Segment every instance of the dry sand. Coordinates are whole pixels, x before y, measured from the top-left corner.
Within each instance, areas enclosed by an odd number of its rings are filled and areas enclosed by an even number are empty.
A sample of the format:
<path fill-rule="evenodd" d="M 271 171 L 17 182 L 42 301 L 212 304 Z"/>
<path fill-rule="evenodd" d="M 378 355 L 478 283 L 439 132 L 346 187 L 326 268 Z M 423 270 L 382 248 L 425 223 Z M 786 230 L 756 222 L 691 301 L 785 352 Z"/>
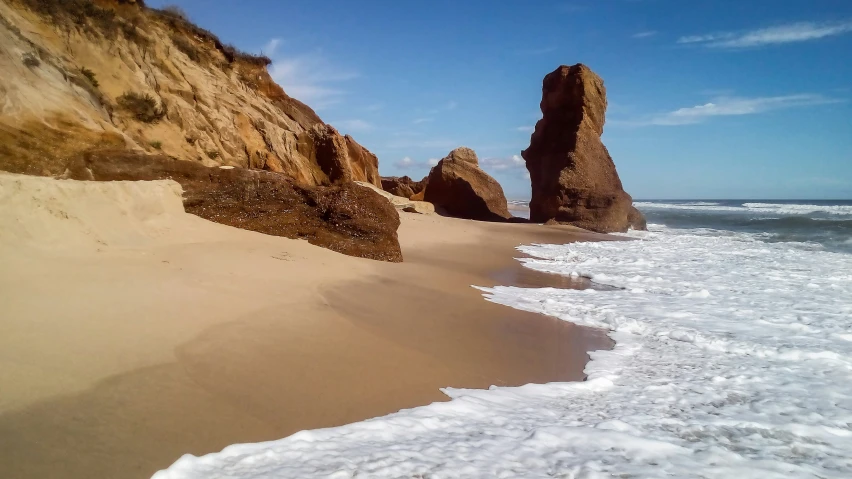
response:
<path fill-rule="evenodd" d="M 85 183 L 0 174 L 0 477 L 32 478 L 148 477 L 186 453 L 201 454 L 220 450 L 229 444 L 277 439 L 306 428 L 334 426 L 444 399 L 439 387 L 481 387 L 582 379 L 588 350 L 610 347 L 604 333 L 486 302 L 471 285 L 577 286 L 565 280 L 525 270 L 513 258 L 515 245 L 532 242 L 554 243 L 600 238 L 561 227 L 514 224 L 492 224 L 405 213 L 399 233 L 406 263 L 390 264 L 348 257 L 298 241 L 263 235 L 211 223 L 184 213 L 176 182 Z"/>

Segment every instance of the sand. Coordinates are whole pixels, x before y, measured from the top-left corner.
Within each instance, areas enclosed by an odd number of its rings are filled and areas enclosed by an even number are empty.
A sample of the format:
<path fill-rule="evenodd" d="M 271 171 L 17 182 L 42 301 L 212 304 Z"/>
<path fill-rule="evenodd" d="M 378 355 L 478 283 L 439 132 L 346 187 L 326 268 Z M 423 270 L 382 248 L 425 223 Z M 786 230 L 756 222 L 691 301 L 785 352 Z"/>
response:
<path fill-rule="evenodd" d="M 298 241 L 229 228 L 183 213 L 178 184 L 169 182 L 86 183 L 0 174 L 0 463 L 3 477 L 30 478 L 148 477 L 186 453 L 205 454 L 235 443 L 277 439 L 302 429 L 339 425 L 445 399 L 439 387 L 481 387 L 582 379 L 588 351 L 611 346 L 604 333 L 487 302 L 469 285 L 584 286 L 519 267 L 513 247 L 524 242 L 556 243 L 601 237 L 558 226 L 483 223 L 403 212 L 399 234 L 406 262 L 393 264 L 348 257 Z"/>

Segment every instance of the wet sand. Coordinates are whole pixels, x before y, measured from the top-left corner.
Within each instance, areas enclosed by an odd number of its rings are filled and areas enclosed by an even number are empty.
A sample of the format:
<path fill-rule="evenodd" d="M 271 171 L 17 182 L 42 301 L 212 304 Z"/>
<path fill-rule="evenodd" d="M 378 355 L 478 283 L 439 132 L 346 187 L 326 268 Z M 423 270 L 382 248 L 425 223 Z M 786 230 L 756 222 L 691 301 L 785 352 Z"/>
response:
<path fill-rule="evenodd" d="M 3 477 L 32 478 L 148 477 L 186 453 L 202 455 L 235 443 L 278 439 L 303 429 L 339 425 L 445 399 L 439 388 L 448 386 L 472 388 L 582 379 L 588 351 L 611 346 L 604 333 L 486 302 L 470 284 L 573 287 L 560 277 L 524 270 L 513 258 L 515 245 L 532 242 L 555 243 L 591 238 L 562 227 L 515 224 L 490 224 L 404 213 L 400 236 L 406 263 L 388 264 L 346 257 L 299 242 L 239 231 L 190 218 L 179 217 L 181 241 L 173 242 L 158 236 L 155 245 L 102 247 L 96 253 L 28 251 L 0 247 L 4 268 L 0 278 L 0 463 Z"/>

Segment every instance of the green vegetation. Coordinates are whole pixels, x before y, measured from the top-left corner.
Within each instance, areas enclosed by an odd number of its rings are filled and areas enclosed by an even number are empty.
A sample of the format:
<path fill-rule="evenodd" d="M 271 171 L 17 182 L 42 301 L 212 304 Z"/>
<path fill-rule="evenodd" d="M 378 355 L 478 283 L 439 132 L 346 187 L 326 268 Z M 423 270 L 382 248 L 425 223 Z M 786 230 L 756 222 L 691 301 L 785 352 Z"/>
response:
<path fill-rule="evenodd" d="M 166 109 L 164 105 L 158 105 L 158 103 L 153 97 L 148 94 L 142 94 L 134 92 L 126 92 L 117 99 L 118 105 L 123 109 L 133 114 L 136 119 L 142 122 L 149 123 L 156 123 L 166 116 Z"/>
<path fill-rule="evenodd" d="M 160 9 L 147 8 L 142 0 L 116 0 L 120 4 L 128 5 L 115 9 L 101 6 L 94 0 L 14 0 L 27 6 L 35 12 L 51 19 L 52 23 L 63 28 L 77 28 L 90 33 L 96 33 L 108 38 L 121 34 L 130 41 L 145 47 L 151 41 L 141 33 L 146 30 L 144 22 L 146 16 L 154 16 L 172 29 L 176 47 L 194 61 L 199 62 L 204 59 L 196 45 L 207 43 L 222 53 L 228 63 L 240 62 L 251 65 L 268 66 L 273 62 L 269 57 L 245 52 L 232 45 L 223 43 L 215 34 L 192 23 L 185 12 L 180 7 L 170 6 Z M 132 3 L 143 8 L 133 8 Z"/>
<path fill-rule="evenodd" d="M 180 7 L 176 5 L 166 5 L 160 10 L 165 14 L 178 18 L 187 22 L 190 22 L 189 17 L 185 10 Z"/>
<path fill-rule="evenodd" d="M 177 48 L 179 50 L 185 54 L 193 61 L 197 63 L 201 63 L 201 55 L 197 48 L 193 44 L 192 42 L 183 36 L 179 35 L 174 35 L 172 38 L 173 42 Z"/>
<path fill-rule="evenodd" d="M 41 62 L 37 55 L 31 52 L 27 52 L 22 56 L 22 60 L 23 64 L 29 68 L 34 68 L 40 66 Z"/>
<path fill-rule="evenodd" d="M 160 141 L 153 141 L 149 142 L 149 145 L 155 149 L 160 150 L 162 147 L 162 142 Z"/>
<path fill-rule="evenodd" d="M 99 88 L 99 83 L 96 78 L 95 73 L 91 70 L 85 67 L 80 68 L 80 72 L 91 84 L 95 88 Z"/>

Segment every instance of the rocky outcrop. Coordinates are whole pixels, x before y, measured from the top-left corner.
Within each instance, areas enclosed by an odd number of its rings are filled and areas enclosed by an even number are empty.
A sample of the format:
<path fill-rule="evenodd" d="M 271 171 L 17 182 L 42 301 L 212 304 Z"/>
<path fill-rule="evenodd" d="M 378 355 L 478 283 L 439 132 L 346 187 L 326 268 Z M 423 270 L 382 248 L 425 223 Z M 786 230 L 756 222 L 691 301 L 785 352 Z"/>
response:
<path fill-rule="evenodd" d="M 139 0 L 9 0 L 0 2 L 0 91 L 3 97 L 0 113 L 0 169 L 29 174 L 58 174 L 64 170 L 64 162 L 92 148 L 119 148 L 168 156 L 209 166 L 231 166 L 281 172 L 303 186 L 327 185 L 354 180 L 380 185 L 376 157 L 356 142 L 325 124 L 310 107 L 286 94 L 267 72 L 268 58 L 241 52 L 177 14 L 148 8 Z"/>
<path fill-rule="evenodd" d="M 462 218 L 491 221 L 504 221 L 511 218 L 504 193 L 499 183 L 481 169 L 475 152 L 471 148 L 461 147 L 452 151 L 433 168 L 426 179 L 427 183 L 424 193 L 424 200 L 442 208 L 450 215 Z"/>
<path fill-rule="evenodd" d="M 632 225 L 637 228 L 645 222 L 639 211 L 632 207 L 632 198 L 624 191 L 613 161 L 601 140 L 607 103 L 603 80 L 585 65 L 579 64 L 573 66 L 562 66 L 544 77 L 542 101 L 540 105 L 543 117 L 536 125 L 529 148 L 521 152 L 531 177 L 532 195 L 530 206 L 530 219 L 535 222 L 556 221 L 599 232 L 625 231 Z"/>
<path fill-rule="evenodd" d="M 434 204 L 423 201 L 416 201 L 400 196 L 395 195 L 366 182 L 354 182 L 363 187 L 371 189 L 385 198 L 398 210 L 406 212 L 424 214 L 435 214 L 436 212 Z"/>
<path fill-rule="evenodd" d="M 64 178 L 103 181 L 126 180 L 155 180 L 170 179 L 180 183 L 184 191 L 184 206 L 187 212 L 218 223 L 271 235 L 302 239 L 316 245 L 348 255 L 394 262 L 403 261 L 396 232 L 401 220 L 392 205 L 380 195 L 353 182 L 330 186 L 304 186 L 279 173 L 231 167 L 206 167 L 197 163 L 172 159 L 161 155 L 148 155 L 119 150 L 90 152 L 68 163 Z"/>
<path fill-rule="evenodd" d="M 403 176 L 401 177 L 381 177 L 381 185 L 383 190 L 397 196 L 411 199 L 410 198 L 415 195 L 422 192 L 425 188 L 426 180 L 416 181 L 407 176 Z"/>

